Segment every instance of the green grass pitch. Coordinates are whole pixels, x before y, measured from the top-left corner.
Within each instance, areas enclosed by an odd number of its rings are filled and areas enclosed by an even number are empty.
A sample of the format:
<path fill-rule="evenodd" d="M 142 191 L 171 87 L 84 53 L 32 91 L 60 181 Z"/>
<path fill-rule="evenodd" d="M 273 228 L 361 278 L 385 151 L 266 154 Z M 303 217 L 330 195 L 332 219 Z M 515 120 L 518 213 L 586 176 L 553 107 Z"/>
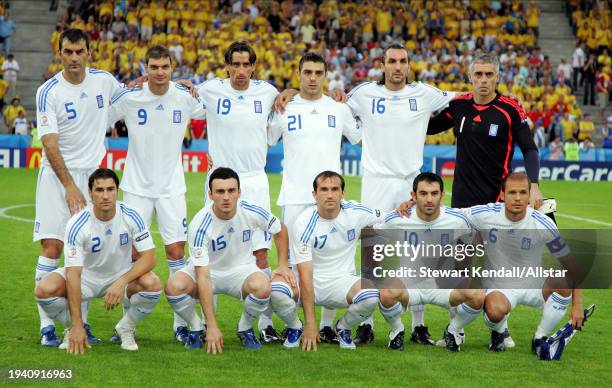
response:
<path fill-rule="evenodd" d="M 353 351 L 343 351 L 334 346 L 322 344 L 316 353 L 282 349 L 280 345 L 265 346 L 257 352 L 243 350 L 234 331 L 241 311 L 241 303 L 227 297 L 220 297 L 218 315 L 225 342 L 225 352 L 219 356 L 210 356 L 201 351 L 187 351 L 174 340 L 171 333 L 172 317 L 170 305 L 163 297 L 153 313 L 138 326 L 137 333 L 140 350 L 130 354 L 107 341 L 121 314 L 120 310 L 109 312 L 103 310 L 100 301 L 93 301 L 89 315 L 94 334 L 107 340 L 78 358 L 53 348 L 43 348 L 39 345 L 38 318 L 33 297 L 34 272 L 39 246 L 31 241 L 34 213 L 34 204 L 37 170 L 19 169 L 3 169 L 0 173 L 2 188 L 0 192 L 0 260 L 3 275 L 0 284 L 0 368 L 74 368 L 74 378 L 70 384 L 81 386 L 116 385 L 182 386 L 187 384 L 237 386 L 349 386 L 396 386 L 412 384 L 423 386 L 472 386 L 476 385 L 513 386 L 606 386 L 611 380 L 612 338 L 609 334 L 612 311 L 612 293 L 607 290 L 585 290 L 584 304 L 597 303 L 597 310 L 583 332 L 577 335 L 569 346 L 561 362 L 547 363 L 538 361 L 530 352 L 530 339 L 540 319 L 540 311 L 524 307 L 517 308 L 510 317 L 509 326 L 517 347 L 500 354 L 492 354 L 487 349 L 489 335 L 481 317 L 466 329 L 467 341 L 459 354 L 451 354 L 442 348 L 426 347 L 407 343 L 404 352 L 391 352 L 386 347 L 388 327 L 378 311 L 375 315 L 376 342 Z M 612 190 L 610 183 L 552 182 L 542 182 L 543 194 L 557 198 L 560 228 L 612 228 L 612 213 L 608 211 Z M 193 216 L 203 203 L 204 174 L 186 174 L 189 218 Z M 447 313 L 439 307 L 427 306 L 425 318 L 432 334 L 438 338 L 447 323 Z M 159 235 L 155 234 L 158 262 L 155 271 L 164 282 L 168 272 Z M 347 178 L 346 199 L 359 199 L 360 178 Z M 270 174 L 271 196 L 276 200 L 280 187 L 280 174 Z M 276 253 L 271 251 L 271 262 L 275 267 Z M 279 208 L 273 204 L 273 212 L 280 217 Z M 403 317 L 409 327 L 410 316 Z M 282 326 L 275 316 L 277 328 Z"/>

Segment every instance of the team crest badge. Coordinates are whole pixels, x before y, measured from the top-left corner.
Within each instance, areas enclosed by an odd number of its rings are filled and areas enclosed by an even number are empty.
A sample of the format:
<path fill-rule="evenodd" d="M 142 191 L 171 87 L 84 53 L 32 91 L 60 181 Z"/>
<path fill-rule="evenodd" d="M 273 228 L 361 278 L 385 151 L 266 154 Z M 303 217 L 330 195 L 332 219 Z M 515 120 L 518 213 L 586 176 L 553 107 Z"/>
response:
<path fill-rule="evenodd" d="M 300 254 L 304 255 L 308 255 L 310 252 L 310 248 L 308 244 L 303 243 L 303 244 L 300 245 L 299 250 L 298 250 Z"/>
<path fill-rule="evenodd" d="M 498 125 L 496 124 L 491 124 L 489 130 L 489 136 L 496 136 L 498 131 Z"/>
<path fill-rule="evenodd" d="M 527 237 L 524 237 L 522 240 L 521 249 L 525 250 L 529 250 L 531 247 L 531 239 Z"/>
<path fill-rule="evenodd" d="M 333 128 L 337 127 L 336 126 L 335 116 L 333 115 L 328 115 L 328 127 Z"/>
<path fill-rule="evenodd" d="M 120 236 L 120 245 L 126 245 L 128 242 L 128 234 L 126 233 L 121 233 Z"/>
<path fill-rule="evenodd" d="M 178 124 L 180 124 L 182 120 L 182 115 L 180 110 L 174 110 L 173 113 L 173 123 Z"/>
<path fill-rule="evenodd" d="M 251 238 L 251 230 L 248 229 L 243 231 L 243 242 L 246 242 L 250 240 Z"/>
<path fill-rule="evenodd" d="M 99 109 L 104 107 L 104 103 L 103 96 L 101 95 L 97 95 L 96 98 L 97 104 Z"/>
<path fill-rule="evenodd" d="M 418 110 L 417 106 L 417 102 L 416 99 L 410 97 L 409 102 L 410 111 L 416 111 Z"/>
<path fill-rule="evenodd" d="M 262 113 L 262 102 L 258 100 L 255 100 L 254 103 L 254 109 L 255 113 Z"/>
<path fill-rule="evenodd" d="M 351 241 L 355 239 L 355 229 L 351 229 L 347 231 L 347 237 L 348 241 Z"/>

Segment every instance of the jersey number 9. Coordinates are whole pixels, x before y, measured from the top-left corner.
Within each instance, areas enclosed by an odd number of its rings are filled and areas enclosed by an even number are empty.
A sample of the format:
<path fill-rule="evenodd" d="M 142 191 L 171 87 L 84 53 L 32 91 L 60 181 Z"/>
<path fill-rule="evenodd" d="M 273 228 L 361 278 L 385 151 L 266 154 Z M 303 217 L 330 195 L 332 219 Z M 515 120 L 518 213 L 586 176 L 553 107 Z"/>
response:
<path fill-rule="evenodd" d="M 146 110 L 141 108 L 142 109 L 139 109 L 137 113 L 139 119 L 140 117 L 141 121 L 138 122 L 138 125 L 145 125 L 147 121 L 147 114 Z"/>

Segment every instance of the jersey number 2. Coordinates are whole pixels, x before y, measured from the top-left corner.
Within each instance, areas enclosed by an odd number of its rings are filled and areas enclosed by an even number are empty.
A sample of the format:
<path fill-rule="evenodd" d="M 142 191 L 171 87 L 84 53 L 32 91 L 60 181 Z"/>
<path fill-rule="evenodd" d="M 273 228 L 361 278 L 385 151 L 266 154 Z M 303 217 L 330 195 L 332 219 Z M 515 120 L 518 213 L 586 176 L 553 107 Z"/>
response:
<path fill-rule="evenodd" d="M 100 237 L 93 237 L 92 240 L 93 245 L 92 246 L 92 253 L 100 252 L 101 248 L 101 241 Z"/>

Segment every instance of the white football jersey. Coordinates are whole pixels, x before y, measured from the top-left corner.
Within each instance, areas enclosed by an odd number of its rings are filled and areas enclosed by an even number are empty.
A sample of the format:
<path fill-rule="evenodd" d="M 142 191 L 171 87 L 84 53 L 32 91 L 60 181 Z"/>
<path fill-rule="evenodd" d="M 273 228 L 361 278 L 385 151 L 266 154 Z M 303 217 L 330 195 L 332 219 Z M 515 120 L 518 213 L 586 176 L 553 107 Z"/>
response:
<path fill-rule="evenodd" d="M 410 217 L 403 217 L 398 212 L 394 211 L 386 215 L 384 222 L 373 227 L 377 229 L 402 230 L 399 234 L 395 231 L 388 231 L 392 233 L 381 233 L 390 240 L 384 240 L 385 244 L 393 244 L 397 241 L 403 242 L 405 241 L 414 246 L 425 244 L 419 252 L 419 257 L 411 258 L 412 262 L 411 267 L 416 269 L 420 266 L 432 266 L 436 264 L 426 262 L 430 259 L 437 259 L 443 257 L 441 253 L 445 250 L 446 246 L 458 243 L 471 243 L 473 239 L 472 228 L 466 215 L 460 210 L 441 206 L 439 215 L 435 220 L 426 221 L 419 218 L 414 207 L 409 210 Z"/>
<path fill-rule="evenodd" d="M 355 258 L 356 248 L 363 228 L 384 221 L 385 215 L 379 210 L 370 208 L 359 203 L 342 201 L 340 213 L 335 219 L 330 220 L 320 217 L 316 207 L 306 210 L 297 217 L 294 226 L 294 236 L 291 249 L 291 261 L 293 266 L 311 260 L 313 264 L 313 276 L 318 279 L 336 278 L 343 274 L 355 274 Z"/>
<path fill-rule="evenodd" d="M 255 231 L 260 230 L 274 235 L 281 231 L 281 223 L 279 219 L 261 207 L 252 203 L 239 199 L 237 206 L 237 212 L 231 220 L 221 220 L 213 213 L 213 202 L 199 211 L 189 225 L 188 236 L 190 257 L 195 266 L 210 266 L 210 270 L 222 272 L 233 269 L 237 266 L 253 263 L 254 261 L 252 244 L 251 240 Z"/>
<path fill-rule="evenodd" d="M 492 203 L 465 209 L 469 220 L 475 229 L 479 231 L 483 241 L 487 258 L 487 269 L 540 266 L 542 259 L 543 248 L 545 244 L 550 252 L 557 258 L 567 255 L 569 250 L 553 221 L 538 210 L 528 207 L 526 216 L 520 221 L 514 222 L 508 219 L 505 214 L 505 203 Z"/>
<path fill-rule="evenodd" d="M 83 169 L 90 170 L 99 166 L 105 154 L 104 140 L 106 132 L 109 126 L 108 113 L 110 99 L 121 88 L 121 84 L 108 72 L 87 67 L 85 78 L 81 84 L 75 85 L 68 82 L 63 76 L 63 71 L 59 72 L 38 88 L 36 96 L 38 134 L 39 140 L 46 134 L 54 133 L 58 134 L 59 149 L 68 169 Z M 41 165 L 51 167 L 43 149 Z"/>
<path fill-rule="evenodd" d="M 341 173 L 340 158 L 342 135 L 346 136 L 351 143 L 358 143 L 361 139 L 361 132 L 347 105 L 335 101 L 326 95 L 315 101 L 306 100 L 297 95 L 287 104 L 284 114 L 273 114 L 268 127 L 268 144 L 275 145 L 282 137 L 284 150 L 283 175 L 280 194 L 277 202 L 279 206 L 309 204 L 315 202 L 312 196 L 312 186 L 314 178 L 320 173 L 326 170 Z"/>
<path fill-rule="evenodd" d="M 199 85 L 198 92 L 206 107 L 207 129 L 209 152 L 215 167 L 229 167 L 240 173 L 259 171 L 263 171 L 266 165 L 267 147 L 266 129 L 269 115 L 278 92 L 272 85 L 265 81 L 251 80 L 247 90 L 241 91 L 233 89 L 229 79 L 214 78 Z"/>
<path fill-rule="evenodd" d="M 116 214 L 112 220 L 104 222 L 97 219 L 90 205 L 72 217 L 67 224 L 64 249 L 65 267 L 83 267 L 82 276 L 100 283 L 104 283 L 116 279 L 131 269 L 132 265 L 132 244 L 139 253 L 155 248 L 149 231 L 140 215 L 136 211 L 121 202 L 117 202 Z"/>
<path fill-rule="evenodd" d="M 112 124 L 119 120 L 124 120 L 128 129 L 129 142 L 123 177 L 120 186 L 122 190 L 142 196 L 154 198 L 175 196 L 186 192 L 181 152 L 185 132 L 190 119 L 204 117 L 204 106 L 200 99 L 193 97 L 188 89 L 182 85 L 171 82 L 168 91 L 162 96 L 154 95 L 145 82 L 142 90 L 123 89 L 112 98 L 110 111 Z"/>
<path fill-rule="evenodd" d="M 380 85 L 375 82 L 368 82 L 356 86 L 348 95 L 348 103 L 353 113 L 360 121 L 363 132 L 362 153 L 362 167 L 370 173 L 382 175 L 406 177 L 420 170 L 423 163 L 423 151 L 428 123 L 432 113 L 445 107 L 454 98 L 455 93 L 442 91 L 434 87 L 419 82 L 409 84 L 399 91 L 390 91 L 384 85 Z"/>

